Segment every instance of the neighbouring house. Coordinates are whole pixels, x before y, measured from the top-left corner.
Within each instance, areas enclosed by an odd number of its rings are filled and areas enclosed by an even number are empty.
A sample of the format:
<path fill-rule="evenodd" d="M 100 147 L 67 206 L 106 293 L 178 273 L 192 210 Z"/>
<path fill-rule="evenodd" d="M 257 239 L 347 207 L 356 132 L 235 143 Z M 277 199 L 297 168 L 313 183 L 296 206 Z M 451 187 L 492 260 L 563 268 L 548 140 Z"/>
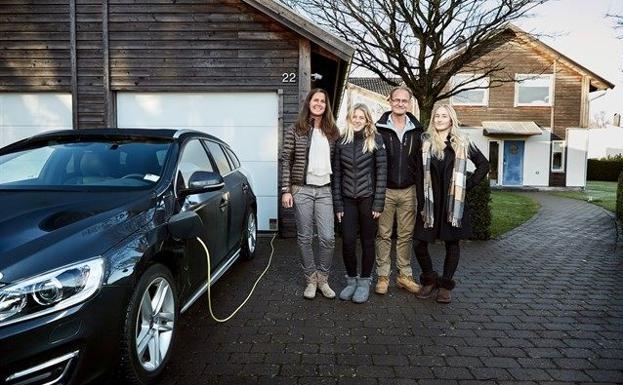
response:
<path fill-rule="evenodd" d="M 600 128 L 590 128 L 588 131 L 587 155 L 588 159 L 596 159 L 615 156 L 623 154 L 623 127 L 612 125 L 607 125 L 606 127 Z"/>
<path fill-rule="evenodd" d="M 303 98 L 312 87 L 323 87 L 331 94 L 334 109 L 338 108 L 354 48 L 272 0 L 189 0 L 181 2 L 140 2 L 125 0 L 94 2 L 42 0 L 2 4 L 0 44 L 0 146 L 45 130 L 66 128 L 85 129 L 100 127 L 141 128 L 188 128 L 209 132 L 229 142 L 239 155 L 245 168 L 251 172 L 258 201 L 258 221 L 260 230 L 280 229 L 285 237 L 295 234 L 293 212 L 280 209 L 278 189 L 280 147 L 283 129 L 294 122 Z"/>
<path fill-rule="evenodd" d="M 500 62 L 504 69 L 496 74 L 479 80 L 482 89 L 465 90 L 447 100 L 456 108 L 464 130 L 490 160 L 491 166 L 490 178 L 493 184 L 502 186 L 569 187 L 585 187 L 590 92 L 615 88 L 612 83 L 510 23 L 501 33 L 501 42 L 493 45 L 477 60 L 464 66 L 451 80 L 457 84 L 479 75 L 478 68 L 490 62 Z M 487 87 L 499 79 L 512 80 L 495 87 Z"/>
<path fill-rule="evenodd" d="M 476 61 L 467 65 L 451 79 L 459 84 L 469 78 L 480 75 L 473 68 L 481 68 L 491 62 L 499 62 L 504 69 L 495 75 L 507 82 L 488 87 L 498 79 L 486 77 L 479 81 L 480 89 L 466 90 L 442 102 L 452 104 L 460 117 L 463 132 L 467 133 L 491 162 L 490 180 L 493 185 L 501 186 L 562 187 L 585 187 L 587 153 L 589 149 L 588 135 L 598 136 L 597 131 L 588 131 L 590 92 L 611 89 L 615 85 L 513 25 L 510 24 L 499 32 L 502 37 L 501 42 L 494 45 Z M 390 109 L 385 97 L 392 86 L 378 78 L 360 78 L 350 77 L 337 121 L 344 125 L 347 108 L 354 103 L 361 102 L 368 104 L 376 118 L 384 111 Z M 418 107 L 414 104 L 413 111 L 418 117 Z M 401 83 L 400 79 L 391 79 L 396 83 Z"/>

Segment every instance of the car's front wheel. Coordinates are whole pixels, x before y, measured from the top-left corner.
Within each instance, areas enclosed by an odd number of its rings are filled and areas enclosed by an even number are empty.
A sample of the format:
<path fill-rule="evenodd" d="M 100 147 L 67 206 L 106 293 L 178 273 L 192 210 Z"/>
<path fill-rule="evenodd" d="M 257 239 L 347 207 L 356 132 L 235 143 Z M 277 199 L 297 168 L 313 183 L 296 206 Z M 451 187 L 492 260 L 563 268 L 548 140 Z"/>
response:
<path fill-rule="evenodd" d="M 176 332 L 178 315 L 178 299 L 175 284 L 171 272 L 164 266 L 159 263 L 148 268 L 141 277 L 130 300 L 125 317 L 121 351 L 120 374 L 129 382 L 135 384 L 149 384 L 157 380 L 162 373 L 169 358 Z"/>
<path fill-rule="evenodd" d="M 243 259 L 248 260 L 252 259 L 255 255 L 255 252 L 257 244 L 257 220 L 256 215 L 253 209 L 249 209 L 246 218 L 244 226 L 244 230 L 242 235 L 241 244 L 241 255 Z"/>

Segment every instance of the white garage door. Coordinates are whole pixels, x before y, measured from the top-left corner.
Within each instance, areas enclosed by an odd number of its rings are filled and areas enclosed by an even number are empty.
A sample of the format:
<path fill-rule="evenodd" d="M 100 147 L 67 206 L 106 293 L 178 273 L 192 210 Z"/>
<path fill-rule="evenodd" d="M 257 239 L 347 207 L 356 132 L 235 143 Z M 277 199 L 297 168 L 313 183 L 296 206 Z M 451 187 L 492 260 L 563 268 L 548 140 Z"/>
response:
<path fill-rule="evenodd" d="M 0 148 L 16 141 L 48 130 L 71 129 L 72 125 L 71 94 L 47 93 L 0 93 Z"/>
<path fill-rule="evenodd" d="M 243 166 L 251 176 L 251 182 L 258 199 L 258 229 L 263 230 L 275 229 L 278 212 L 277 201 L 278 110 L 278 93 L 242 92 L 215 93 L 117 93 L 117 125 L 121 128 L 159 128 L 194 129 L 211 134 L 227 142 L 234 150 L 240 159 Z"/>

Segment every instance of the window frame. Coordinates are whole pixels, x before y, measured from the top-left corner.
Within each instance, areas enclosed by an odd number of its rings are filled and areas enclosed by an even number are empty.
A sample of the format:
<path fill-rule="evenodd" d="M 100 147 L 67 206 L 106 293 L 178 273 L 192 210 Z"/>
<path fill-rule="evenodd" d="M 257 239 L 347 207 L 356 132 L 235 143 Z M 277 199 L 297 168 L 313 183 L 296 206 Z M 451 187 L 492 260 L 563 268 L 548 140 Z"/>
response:
<path fill-rule="evenodd" d="M 550 161 L 550 171 L 553 173 L 563 173 L 567 170 L 565 170 L 566 152 L 566 141 L 564 140 L 552 140 L 552 145 Z M 561 168 L 559 169 L 554 169 L 554 147 L 555 143 L 560 143 L 561 147 Z"/>
<path fill-rule="evenodd" d="M 554 81 L 553 74 L 526 74 L 516 73 L 515 78 L 514 107 L 549 107 L 553 106 L 552 102 L 554 93 Z M 545 78 L 546 76 L 549 80 L 549 95 L 548 93 L 549 102 L 543 103 L 519 103 L 519 92 L 523 81 L 527 80 L 531 80 L 539 78 Z"/>
<path fill-rule="evenodd" d="M 452 95 L 450 98 L 450 104 L 458 106 L 481 106 L 488 107 L 489 103 L 490 76 L 485 76 L 477 82 L 486 82 L 486 88 L 477 89 L 484 91 L 482 102 L 480 103 L 470 103 L 472 102 L 464 103 L 458 102 L 454 99 L 456 95 Z M 482 75 L 483 74 L 471 73 L 458 73 L 452 76 L 452 82 L 453 88 L 457 83 L 456 78 L 460 76 L 466 78 L 474 78 Z M 469 90 L 465 92 L 476 91 L 476 90 Z"/>

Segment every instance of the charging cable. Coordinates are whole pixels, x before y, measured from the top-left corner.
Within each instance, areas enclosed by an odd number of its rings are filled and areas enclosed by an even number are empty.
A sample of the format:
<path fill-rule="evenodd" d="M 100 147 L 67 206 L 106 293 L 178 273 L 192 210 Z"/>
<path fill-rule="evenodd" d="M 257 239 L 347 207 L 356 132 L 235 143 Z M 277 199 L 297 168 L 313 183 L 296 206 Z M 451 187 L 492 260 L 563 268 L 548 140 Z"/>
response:
<path fill-rule="evenodd" d="M 276 237 L 277 233 L 275 232 L 270 242 L 271 251 L 267 265 L 264 270 L 257 279 L 254 284 L 246 298 L 229 316 L 223 319 L 220 319 L 215 316 L 213 312 L 211 300 L 211 270 L 210 255 L 208 250 L 205 244 L 201 239 L 197 237 L 196 239 L 202 246 L 205 252 L 207 260 L 208 276 L 208 286 L 207 290 L 208 298 L 208 306 L 211 317 L 217 322 L 222 323 L 229 321 L 233 316 L 237 314 L 240 309 L 246 304 L 252 295 L 257 285 L 262 278 L 268 270 L 271 265 L 272 259 L 274 252 L 274 247 L 273 243 Z"/>

